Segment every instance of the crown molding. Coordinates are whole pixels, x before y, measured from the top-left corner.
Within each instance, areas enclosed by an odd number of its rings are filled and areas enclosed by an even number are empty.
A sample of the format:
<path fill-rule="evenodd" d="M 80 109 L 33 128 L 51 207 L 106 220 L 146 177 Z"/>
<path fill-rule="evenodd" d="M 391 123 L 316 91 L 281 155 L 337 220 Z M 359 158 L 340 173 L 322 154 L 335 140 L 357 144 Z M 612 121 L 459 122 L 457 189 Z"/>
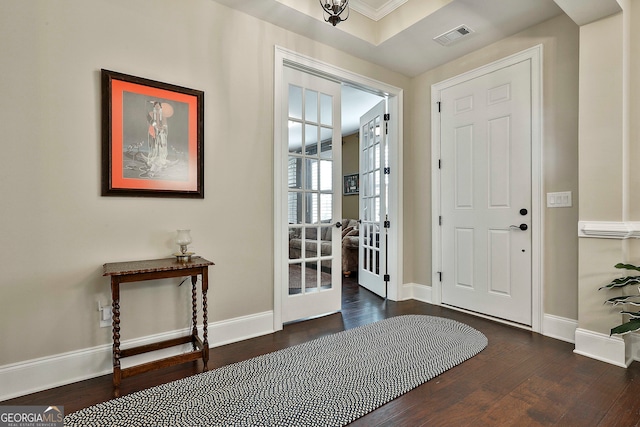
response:
<path fill-rule="evenodd" d="M 386 2 L 380 7 L 376 9 L 366 3 L 362 0 L 350 0 L 349 5 L 350 8 L 372 20 L 376 21 L 380 20 L 392 12 L 399 7 L 406 3 L 409 0 L 390 0 Z"/>

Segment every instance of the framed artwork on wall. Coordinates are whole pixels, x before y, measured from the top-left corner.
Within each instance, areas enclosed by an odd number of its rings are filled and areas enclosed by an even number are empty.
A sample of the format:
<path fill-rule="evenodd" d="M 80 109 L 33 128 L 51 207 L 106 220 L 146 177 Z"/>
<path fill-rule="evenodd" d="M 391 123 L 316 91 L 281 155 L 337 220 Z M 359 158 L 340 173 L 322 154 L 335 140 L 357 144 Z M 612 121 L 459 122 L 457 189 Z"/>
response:
<path fill-rule="evenodd" d="M 102 69 L 101 74 L 102 112 L 102 196 L 162 197 L 204 198 L 204 92 Z"/>
<path fill-rule="evenodd" d="M 354 195 L 359 193 L 359 173 L 355 173 L 351 174 L 344 175 L 343 194 L 346 195 Z"/>

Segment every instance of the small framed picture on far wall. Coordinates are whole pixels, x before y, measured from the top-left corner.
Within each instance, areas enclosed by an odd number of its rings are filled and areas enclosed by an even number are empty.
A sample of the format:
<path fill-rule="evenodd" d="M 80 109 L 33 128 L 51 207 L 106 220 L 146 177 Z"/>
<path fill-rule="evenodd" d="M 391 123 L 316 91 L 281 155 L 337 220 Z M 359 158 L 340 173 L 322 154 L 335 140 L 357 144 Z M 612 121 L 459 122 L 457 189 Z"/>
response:
<path fill-rule="evenodd" d="M 353 195 L 359 193 L 359 173 L 355 173 L 351 174 L 344 175 L 343 192 L 344 195 Z"/>

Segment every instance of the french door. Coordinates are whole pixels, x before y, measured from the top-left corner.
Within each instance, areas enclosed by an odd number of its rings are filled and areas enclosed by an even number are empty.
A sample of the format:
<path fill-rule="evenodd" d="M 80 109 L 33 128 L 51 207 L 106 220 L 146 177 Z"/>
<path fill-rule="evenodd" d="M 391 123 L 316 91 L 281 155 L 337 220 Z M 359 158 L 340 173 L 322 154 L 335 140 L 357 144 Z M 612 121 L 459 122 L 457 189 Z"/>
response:
<path fill-rule="evenodd" d="M 385 223 L 388 219 L 387 214 L 388 186 L 388 158 L 386 125 L 384 120 L 386 111 L 386 101 L 383 100 L 361 117 L 359 137 L 360 143 L 360 221 L 359 270 L 358 274 L 359 284 L 380 296 L 387 298 L 385 277 L 386 273 L 387 257 L 386 245 L 387 239 Z"/>
<path fill-rule="evenodd" d="M 282 287 L 282 322 L 288 322 L 317 316 L 341 310 L 341 230 L 339 220 L 341 216 L 341 197 L 336 196 L 336 187 L 340 189 L 341 173 L 341 150 L 340 83 L 317 77 L 285 66 L 284 71 L 282 126 L 287 128 L 282 134 L 287 138 L 286 151 L 279 154 L 286 158 L 282 185 L 287 195 L 285 199 L 287 216 L 287 224 L 281 228 L 288 234 L 281 236 L 287 246 L 289 255 L 285 262 L 286 280 Z"/>

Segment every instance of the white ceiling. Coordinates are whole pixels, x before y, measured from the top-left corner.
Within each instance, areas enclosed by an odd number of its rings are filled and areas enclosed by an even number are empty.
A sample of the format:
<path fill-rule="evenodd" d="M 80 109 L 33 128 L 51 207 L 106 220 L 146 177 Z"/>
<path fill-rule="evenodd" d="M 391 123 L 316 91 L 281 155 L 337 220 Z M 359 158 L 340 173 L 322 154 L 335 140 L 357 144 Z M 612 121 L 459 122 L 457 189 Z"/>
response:
<path fill-rule="evenodd" d="M 352 5 L 349 19 L 334 27 L 324 21 L 322 9 L 318 0 L 213 0 L 219 3 L 251 15 L 312 39 L 330 45 L 355 56 L 410 77 L 414 77 L 436 67 L 556 16 L 565 13 L 580 26 L 620 11 L 619 0 L 349 0 Z M 463 24 L 474 30 L 473 35 L 446 47 L 434 42 L 433 38 Z M 373 11 L 374 17 L 366 17 L 365 10 Z"/>
<path fill-rule="evenodd" d="M 335 27 L 323 21 L 323 11 L 318 0 L 214 0 L 223 4 L 307 37 L 335 47 L 352 55 L 377 64 L 410 77 L 415 76 L 564 12 L 553 0 L 409 0 L 378 22 L 369 19 L 352 9 L 348 20 L 340 23 Z M 433 38 L 461 24 L 469 26 L 475 33 L 461 42 L 445 47 L 433 42 Z M 376 9 L 381 7 L 380 0 L 358 0 Z"/>
<path fill-rule="evenodd" d="M 555 0 L 556 3 L 562 8 L 565 13 L 573 19 L 576 24 L 580 25 L 584 25 L 599 19 L 619 12 L 622 10 L 619 3 L 615 0 L 587 0 Z"/>
<path fill-rule="evenodd" d="M 351 0 L 352 5 L 349 19 L 334 27 L 324 21 L 322 8 L 317 0 L 213 0 L 220 3 L 309 38 L 335 47 L 342 51 L 410 77 L 416 76 L 539 23 L 564 13 L 580 25 L 620 11 L 617 0 Z M 375 98 L 348 89 L 343 91 L 343 108 L 348 114 L 343 115 L 344 133 L 351 133 L 353 126 L 357 129 L 357 117 L 375 103 Z M 463 24 L 473 30 L 472 34 L 448 46 L 442 46 L 432 39 Z"/>

